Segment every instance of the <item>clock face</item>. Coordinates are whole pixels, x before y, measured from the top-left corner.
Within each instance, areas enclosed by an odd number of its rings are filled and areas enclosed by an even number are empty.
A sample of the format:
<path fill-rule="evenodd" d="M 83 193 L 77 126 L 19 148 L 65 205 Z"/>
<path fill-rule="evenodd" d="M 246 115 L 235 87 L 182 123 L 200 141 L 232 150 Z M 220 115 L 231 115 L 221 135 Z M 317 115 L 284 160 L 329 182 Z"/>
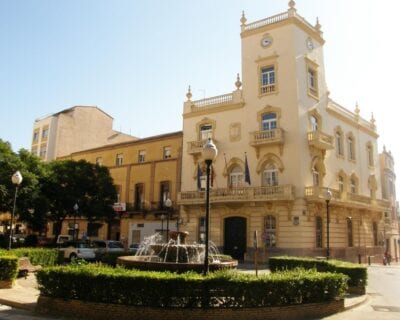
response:
<path fill-rule="evenodd" d="M 306 43 L 308 49 L 310 50 L 314 49 L 314 44 L 311 38 L 307 38 Z"/>
<path fill-rule="evenodd" d="M 272 38 L 270 36 L 267 36 L 263 37 L 261 41 L 261 45 L 264 47 L 267 47 L 271 45 L 272 43 Z"/>

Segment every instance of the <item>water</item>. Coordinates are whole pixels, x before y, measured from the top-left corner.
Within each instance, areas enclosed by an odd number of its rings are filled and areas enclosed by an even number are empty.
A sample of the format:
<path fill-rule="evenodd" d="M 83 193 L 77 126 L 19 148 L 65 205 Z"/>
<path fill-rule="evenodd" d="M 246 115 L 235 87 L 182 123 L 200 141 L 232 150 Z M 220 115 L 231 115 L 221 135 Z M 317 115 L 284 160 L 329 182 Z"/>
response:
<path fill-rule="evenodd" d="M 205 252 L 205 245 L 194 242 L 191 244 L 182 243 L 180 234 L 178 234 L 176 239 L 171 239 L 167 242 L 163 242 L 163 237 L 159 232 L 151 236 L 145 237 L 136 254 L 136 256 L 144 257 L 142 261 L 148 261 L 170 263 L 175 263 L 198 264 L 204 262 Z M 212 241 L 209 241 L 209 253 L 210 263 L 219 263 L 220 254 L 218 249 Z"/>

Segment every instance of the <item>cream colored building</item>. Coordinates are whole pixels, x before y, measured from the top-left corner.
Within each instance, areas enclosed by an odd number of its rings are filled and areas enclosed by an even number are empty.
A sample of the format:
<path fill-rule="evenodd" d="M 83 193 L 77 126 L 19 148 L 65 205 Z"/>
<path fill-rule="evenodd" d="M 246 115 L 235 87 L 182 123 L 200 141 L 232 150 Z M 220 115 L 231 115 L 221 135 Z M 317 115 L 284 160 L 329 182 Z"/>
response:
<path fill-rule="evenodd" d="M 35 120 L 32 139 L 31 152 L 46 161 L 50 161 L 77 151 L 120 142 L 137 140 L 137 138 L 112 130 L 113 118 L 99 108 L 94 106 L 74 106 L 74 107 L 66 109 L 54 114 Z"/>
<path fill-rule="evenodd" d="M 326 84 L 323 49 L 325 43 L 319 22 L 311 24 L 297 13 L 294 1 L 290 1 L 288 11 L 254 22 L 248 22 L 243 13 L 241 20 L 242 80 L 237 76 L 236 89 L 230 93 L 193 102 L 189 86 L 183 114 L 182 187 L 178 197 L 182 217 L 193 241 L 202 241 L 204 233 L 204 179 L 205 165 L 200 150 L 208 137 L 212 138 L 219 151 L 218 156 L 213 165 L 211 201 L 210 238 L 222 251 L 240 259 L 252 260 L 254 235 L 257 230 L 257 238 L 264 255 L 287 254 L 325 256 L 328 239 L 330 243 L 330 256 L 355 261 L 370 255 L 380 258 L 385 249 L 383 243 L 386 238 L 393 257 L 398 257 L 398 248 L 393 245 L 399 238 L 398 231 L 386 232 L 385 215 L 392 210 L 393 203 L 382 195 L 380 162 L 378 154 L 378 135 L 374 118 L 367 120 L 361 117 L 359 106 L 351 111 L 332 100 Z M 324 197 L 328 188 L 333 193 L 329 206 L 330 221 L 328 238 L 327 233 L 327 204 Z M 246 156 L 251 184 L 246 182 L 245 165 Z M 394 231 L 397 219 L 391 221 Z"/>

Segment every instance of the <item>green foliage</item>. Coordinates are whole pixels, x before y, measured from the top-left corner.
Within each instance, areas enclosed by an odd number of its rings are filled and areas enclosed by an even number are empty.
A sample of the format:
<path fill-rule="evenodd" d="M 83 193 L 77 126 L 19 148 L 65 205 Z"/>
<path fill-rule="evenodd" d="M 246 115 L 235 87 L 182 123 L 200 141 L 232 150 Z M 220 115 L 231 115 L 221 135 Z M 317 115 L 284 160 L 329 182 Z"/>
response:
<path fill-rule="evenodd" d="M 62 266 L 45 268 L 38 272 L 37 277 L 40 291 L 42 295 L 66 299 L 76 299 L 85 301 L 111 303 L 140 306 L 163 307 L 200 307 L 213 308 L 278 306 L 327 301 L 343 296 L 347 288 L 347 277 L 341 274 L 327 273 L 321 273 L 311 270 L 302 270 L 279 272 L 258 277 L 233 271 L 220 271 L 211 273 L 206 277 L 193 272 L 181 274 L 166 272 L 142 271 L 119 268 L 112 268 L 94 264 L 81 266 Z"/>
<path fill-rule="evenodd" d="M 348 286 L 353 287 L 365 287 L 367 284 L 367 268 L 361 265 L 337 260 L 323 260 L 311 258 L 284 256 L 279 257 L 270 257 L 269 264 L 270 270 L 273 272 L 281 270 L 291 270 L 296 268 L 315 269 L 320 272 L 324 272 L 341 273 L 347 275 L 349 278 Z"/>
<path fill-rule="evenodd" d="M 18 272 L 18 258 L 15 256 L 7 255 L 3 255 L 5 256 L 0 256 L 0 281 L 13 281 L 16 279 Z"/>
<path fill-rule="evenodd" d="M 62 161 L 53 161 L 50 165 L 50 174 L 43 184 L 43 191 L 47 196 L 49 203 L 50 219 L 55 222 L 61 222 L 69 215 L 73 215 L 77 214 L 73 209 L 76 202 L 79 206 L 79 210 L 78 214 L 86 217 L 91 222 L 98 220 L 102 220 L 111 221 L 115 216 L 112 206 L 116 199 L 116 190 L 111 177 L 107 168 L 96 165 L 83 160 L 78 161 L 68 160 Z"/>
<path fill-rule="evenodd" d="M 28 257 L 32 265 L 51 266 L 63 263 L 64 260 L 62 251 L 55 249 L 33 248 L 19 248 L 17 249 L 13 249 L 10 251 L 0 249 L 0 257 L 11 254 L 17 257 Z"/>

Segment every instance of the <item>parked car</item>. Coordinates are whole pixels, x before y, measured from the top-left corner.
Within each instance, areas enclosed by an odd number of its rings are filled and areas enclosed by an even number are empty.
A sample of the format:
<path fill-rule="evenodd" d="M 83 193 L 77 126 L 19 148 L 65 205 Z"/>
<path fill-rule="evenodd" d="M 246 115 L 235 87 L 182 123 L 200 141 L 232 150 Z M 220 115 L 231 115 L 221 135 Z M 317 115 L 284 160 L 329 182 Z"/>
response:
<path fill-rule="evenodd" d="M 59 244 L 60 244 L 64 243 L 68 241 L 72 241 L 73 239 L 72 235 L 58 235 L 56 243 Z"/>
<path fill-rule="evenodd" d="M 140 247 L 140 244 L 138 243 L 134 243 L 130 245 L 129 244 L 128 252 L 134 254 L 136 254 Z"/>
<path fill-rule="evenodd" d="M 95 248 L 93 244 L 89 242 L 85 241 L 66 241 L 61 244 L 59 250 L 63 251 L 64 253 L 64 258 L 66 259 L 73 260 L 71 259 L 81 258 L 87 260 L 95 260 L 96 257 Z"/>
<path fill-rule="evenodd" d="M 99 259 L 105 254 L 109 252 L 121 252 L 125 251 L 124 247 L 122 243 L 122 242 L 114 240 L 94 240 L 91 242 L 95 245 L 96 258 Z"/>

